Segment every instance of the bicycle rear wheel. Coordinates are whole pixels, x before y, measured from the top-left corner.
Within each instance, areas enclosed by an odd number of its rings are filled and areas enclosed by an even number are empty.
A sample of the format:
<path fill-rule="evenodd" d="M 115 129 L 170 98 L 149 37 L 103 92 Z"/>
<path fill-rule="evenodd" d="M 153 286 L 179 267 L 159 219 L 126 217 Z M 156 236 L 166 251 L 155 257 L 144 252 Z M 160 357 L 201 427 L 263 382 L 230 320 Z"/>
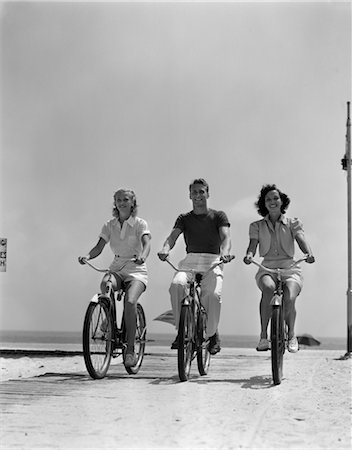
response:
<path fill-rule="evenodd" d="M 109 368 L 112 354 L 112 319 L 107 302 L 100 300 L 98 303 L 92 302 L 89 305 L 85 314 L 83 330 L 83 350 L 85 365 L 90 376 L 94 379 L 101 379 L 105 376 Z"/>
<path fill-rule="evenodd" d="M 208 345 L 206 341 L 206 315 L 204 311 L 200 311 L 198 316 L 197 329 L 197 359 L 198 369 L 201 376 L 207 375 L 210 363 L 210 354 L 208 350 Z"/>
<path fill-rule="evenodd" d="M 136 317 L 137 325 L 135 339 L 135 351 L 137 359 L 136 365 L 132 367 L 125 367 L 126 371 L 130 374 L 137 374 L 141 366 L 144 357 L 146 338 L 146 321 L 144 311 L 141 305 L 137 302 L 137 312 Z"/>
<path fill-rule="evenodd" d="M 178 334 L 179 338 L 178 341 L 178 371 L 179 377 L 181 381 L 187 381 L 189 377 L 194 346 L 194 319 L 190 305 L 183 305 L 181 309 Z"/>
<path fill-rule="evenodd" d="M 281 382 L 283 373 L 283 357 L 285 350 L 284 322 L 283 317 L 283 313 L 282 306 L 274 306 L 272 311 L 271 322 L 271 356 L 273 383 L 278 386 Z"/>

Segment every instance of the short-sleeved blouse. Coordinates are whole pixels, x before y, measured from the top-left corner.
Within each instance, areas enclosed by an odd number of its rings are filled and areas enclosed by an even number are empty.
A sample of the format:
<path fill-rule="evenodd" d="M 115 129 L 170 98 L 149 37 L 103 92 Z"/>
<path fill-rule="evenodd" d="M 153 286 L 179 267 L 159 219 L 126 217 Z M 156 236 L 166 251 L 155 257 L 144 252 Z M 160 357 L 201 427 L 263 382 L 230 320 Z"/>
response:
<path fill-rule="evenodd" d="M 294 257 L 294 242 L 297 235 L 304 232 L 302 222 L 296 218 L 288 218 L 283 215 L 281 215 L 278 222 L 278 225 L 275 230 L 268 216 L 258 221 L 251 223 L 249 229 L 249 235 L 250 239 L 256 239 L 259 243 L 259 254 L 261 257 L 265 257 L 271 248 L 271 238 L 274 233 L 278 242 L 278 246 L 286 253 L 288 257 Z"/>
<path fill-rule="evenodd" d="M 99 236 L 109 243 L 112 250 L 115 255 L 124 258 L 132 258 L 141 254 L 142 248 L 142 244 L 141 237 L 146 234 L 151 234 L 146 221 L 142 218 L 130 216 L 128 220 L 124 221 L 122 226 L 117 218 L 112 219 L 103 225 L 101 232 Z"/>

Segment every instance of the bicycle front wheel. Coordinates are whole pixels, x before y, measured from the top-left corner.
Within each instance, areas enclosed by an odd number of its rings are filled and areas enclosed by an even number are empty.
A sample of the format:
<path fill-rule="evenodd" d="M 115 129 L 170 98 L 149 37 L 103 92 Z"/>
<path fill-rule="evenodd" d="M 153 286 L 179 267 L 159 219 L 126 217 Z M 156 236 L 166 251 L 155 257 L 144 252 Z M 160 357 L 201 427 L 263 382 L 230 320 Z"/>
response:
<path fill-rule="evenodd" d="M 201 376 L 207 375 L 210 363 L 210 354 L 208 349 L 208 345 L 206 341 L 206 316 L 205 312 L 200 311 L 198 316 L 197 329 L 197 359 L 198 369 Z"/>
<path fill-rule="evenodd" d="M 179 377 L 181 381 L 187 381 L 189 377 L 194 346 L 194 317 L 192 313 L 191 307 L 188 305 L 183 305 L 181 309 L 178 334 L 178 371 Z"/>
<path fill-rule="evenodd" d="M 283 311 L 281 306 L 274 306 L 272 311 L 271 322 L 271 356 L 273 383 L 278 386 L 281 382 L 283 373 L 283 357 L 285 350 L 284 322 L 283 317 Z"/>
<path fill-rule="evenodd" d="M 144 356 L 146 340 L 146 320 L 143 308 L 138 302 L 137 305 L 137 312 L 136 319 L 137 323 L 135 339 L 135 351 L 137 359 L 136 365 L 132 367 L 125 367 L 126 371 L 130 374 L 137 374 L 142 364 Z"/>
<path fill-rule="evenodd" d="M 107 303 L 103 301 L 99 301 L 98 303 L 92 302 L 89 305 L 85 314 L 83 330 L 83 350 L 85 365 L 90 376 L 94 379 L 101 379 L 105 376 L 109 368 L 112 354 L 112 318 L 110 314 L 109 307 Z"/>

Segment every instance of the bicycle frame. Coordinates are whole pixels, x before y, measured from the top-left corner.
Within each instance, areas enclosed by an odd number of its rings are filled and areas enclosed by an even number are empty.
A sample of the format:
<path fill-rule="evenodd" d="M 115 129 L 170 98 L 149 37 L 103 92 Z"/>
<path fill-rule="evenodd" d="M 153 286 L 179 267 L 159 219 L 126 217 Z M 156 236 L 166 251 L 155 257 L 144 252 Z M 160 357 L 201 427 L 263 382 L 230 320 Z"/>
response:
<path fill-rule="evenodd" d="M 105 282 L 104 292 L 95 295 L 88 305 L 84 321 L 83 334 L 83 349 L 84 357 L 87 369 L 92 378 L 103 378 L 108 370 L 110 363 L 110 359 L 122 355 L 125 362 L 127 344 L 126 339 L 126 326 L 124 320 L 124 305 L 125 289 L 123 283 L 118 289 L 114 290 L 113 285 L 114 272 L 108 269 L 101 269 L 96 267 L 87 261 L 84 262 L 98 272 L 104 273 L 108 276 Z M 137 325 L 135 341 L 137 345 L 138 350 L 136 350 L 137 360 L 136 365 L 131 367 L 125 365 L 126 371 L 130 374 L 136 374 L 139 370 L 143 360 L 145 344 L 146 328 L 147 330 L 144 311 L 141 305 L 137 302 L 137 311 L 136 320 Z M 121 302 L 121 314 L 117 314 L 117 302 Z M 119 269 L 120 271 L 131 260 L 127 260 Z"/>
<path fill-rule="evenodd" d="M 282 275 L 286 273 L 290 273 L 290 270 L 298 265 L 301 261 L 306 261 L 306 257 L 305 257 L 293 263 L 290 267 L 285 269 L 280 268 L 270 269 L 253 260 L 250 261 L 268 273 L 276 274 L 277 278 L 275 282 L 276 286 L 270 303 L 272 309 L 270 325 L 271 333 L 271 360 L 273 380 L 274 384 L 277 385 L 281 383 L 283 368 L 283 356 L 285 351 L 287 340 L 287 326 L 285 326 L 283 293 L 283 286 Z"/>
<path fill-rule="evenodd" d="M 117 314 L 116 303 L 124 300 L 125 291 L 123 284 L 119 289 L 115 290 L 113 288 L 113 282 L 114 272 L 109 269 L 102 269 L 98 268 L 91 263 L 87 261 L 85 263 L 92 268 L 100 273 L 104 273 L 109 276 L 105 284 L 105 292 L 101 292 L 100 294 L 95 294 L 91 300 L 91 302 L 98 303 L 100 299 L 106 299 L 109 304 L 109 309 L 111 310 L 111 314 L 114 320 L 113 334 L 111 338 L 115 345 L 118 340 L 122 336 L 124 332 L 123 311 L 120 318 Z M 118 269 L 121 270 L 125 267 L 130 260 L 128 260 Z M 116 353 L 113 353 L 113 357 L 117 357 Z"/>
<path fill-rule="evenodd" d="M 206 335 L 206 328 L 207 316 L 206 311 L 201 301 L 201 282 L 204 277 L 216 267 L 224 263 L 222 260 L 212 265 L 206 272 L 200 272 L 193 269 L 177 269 L 166 257 L 165 261 L 177 272 L 183 272 L 191 274 L 190 278 L 187 282 L 187 287 L 188 291 L 182 302 L 178 331 L 178 370 L 180 381 L 187 381 L 190 373 L 191 362 L 197 355 L 198 368 L 200 375 L 206 375 L 210 364 L 210 354 L 208 348 L 208 340 L 209 336 Z"/>

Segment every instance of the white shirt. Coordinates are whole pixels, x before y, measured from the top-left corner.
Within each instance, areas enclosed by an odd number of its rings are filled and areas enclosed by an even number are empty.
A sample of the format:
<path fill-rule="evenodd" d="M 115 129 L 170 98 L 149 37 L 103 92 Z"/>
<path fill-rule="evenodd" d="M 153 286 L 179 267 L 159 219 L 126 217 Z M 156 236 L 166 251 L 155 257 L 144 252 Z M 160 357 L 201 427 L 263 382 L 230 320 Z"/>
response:
<path fill-rule="evenodd" d="M 117 218 L 112 219 L 107 222 L 103 226 L 99 237 L 103 238 L 107 243 L 109 242 L 112 250 L 115 255 L 116 256 L 129 259 L 135 256 L 139 256 L 142 250 L 142 236 L 146 234 L 151 234 L 148 228 L 147 222 L 145 220 L 138 217 L 134 217 L 130 216 L 128 220 L 124 221 L 122 226 Z"/>

